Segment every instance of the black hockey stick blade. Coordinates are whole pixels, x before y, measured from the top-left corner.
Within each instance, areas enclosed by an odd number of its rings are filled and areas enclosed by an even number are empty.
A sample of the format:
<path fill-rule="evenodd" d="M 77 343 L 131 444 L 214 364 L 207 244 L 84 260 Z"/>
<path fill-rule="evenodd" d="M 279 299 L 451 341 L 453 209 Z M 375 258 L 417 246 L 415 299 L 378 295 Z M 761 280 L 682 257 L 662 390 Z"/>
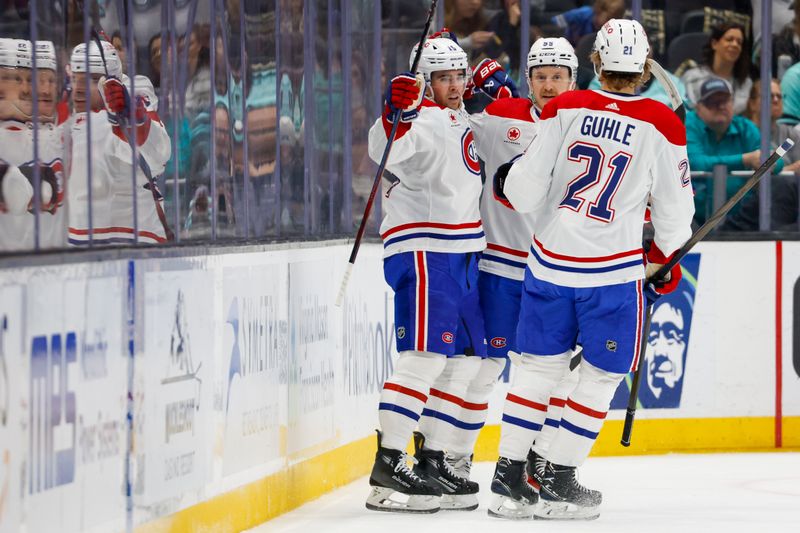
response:
<path fill-rule="evenodd" d="M 342 305 L 352 271 L 365 231 L 374 200 L 384 171 L 400 123 L 399 116 L 392 126 L 372 187 L 355 239 L 335 303 L 338 308 Z M 418 42 L 416 53 L 411 68 L 411 72 L 416 73 L 426 39 L 435 13 L 438 0 L 432 0 L 424 28 Z"/>

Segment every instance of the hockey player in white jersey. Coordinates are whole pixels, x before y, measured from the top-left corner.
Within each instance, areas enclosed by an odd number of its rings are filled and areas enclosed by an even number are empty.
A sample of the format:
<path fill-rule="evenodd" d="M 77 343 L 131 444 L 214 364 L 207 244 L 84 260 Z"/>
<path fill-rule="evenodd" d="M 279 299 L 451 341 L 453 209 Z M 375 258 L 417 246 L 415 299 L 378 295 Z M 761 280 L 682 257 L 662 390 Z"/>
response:
<path fill-rule="evenodd" d="M 35 248 L 34 180 L 34 156 L 38 155 L 41 201 L 39 207 L 39 247 L 44 248 L 55 248 L 65 245 L 66 229 L 65 209 L 60 209 L 63 202 L 64 178 L 63 165 L 64 147 L 61 130 L 56 123 L 57 84 L 56 79 L 57 61 L 53 42 L 38 41 L 35 48 L 37 68 L 38 116 L 33 116 L 32 56 L 34 48 L 29 41 L 18 39 L 0 39 L 0 63 L 2 67 L 4 105 L 0 106 L 2 113 L 0 125 L 0 157 L 8 167 L 3 188 L 8 188 L 2 202 L 7 204 L 6 214 L 0 217 L 0 250 L 31 250 Z M 37 132 L 38 154 L 34 152 L 34 128 Z"/>
<path fill-rule="evenodd" d="M 425 41 L 417 75 L 407 72 L 392 78 L 387 89 L 385 111 L 369 132 L 369 155 L 375 162 L 381 159 L 393 121 L 401 121 L 386 167 L 400 179 L 385 192 L 383 203 L 386 214 L 381 227 L 384 250 L 384 275 L 395 294 L 395 336 L 399 358 L 380 395 L 378 451 L 370 479 L 372 490 L 367 501 L 368 509 L 409 512 L 434 512 L 440 509 L 476 509 L 478 485 L 457 474 L 444 459 L 469 385 L 486 353 L 484 328 L 477 293 L 477 253 L 486 247 L 480 215 L 481 172 L 467 115 L 462 102 L 468 78 L 467 55 L 450 39 L 435 38 Z M 409 468 L 404 450 L 418 422 L 420 432 L 414 435 L 416 467 Z"/>
<path fill-rule="evenodd" d="M 486 417 L 489 397 L 499 376 L 505 367 L 509 350 L 514 350 L 524 274 L 535 214 L 519 214 L 506 202 L 494 196 L 492 178 L 500 166 L 519 157 L 535 140 L 538 119 L 545 104 L 563 92 L 574 89 L 578 64 L 573 48 L 565 38 L 538 39 L 531 47 L 527 59 L 528 79 L 530 98 L 498 98 L 481 113 L 472 115 L 470 120 L 479 154 L 483 161 L 487 178 L 481 201 L 481 212 L 487 239 L 487 248 L 482 255 L 478 282 L 488 341 L 488 357 L 483 360 L 477 376 L 469 385 L 461 418 L 469 424 L 468 428 L 455 428 L 461 436 L 455 439 L 449 454 L 454 466 L 468 472 L 475 441 Z M 504 470 L 491 489 L 495 492 L 511 497 L 512 504 L 489 509 L 489 513 L 516 517 L 513 501 L 522 500 L 527 502 L 521 510 L 524 515 L 537 500 L 536 494 L 526 481 L 525 461 L 514 461 L 501 464 Z M 576 374 L 570 371 L 549 402 L 548 419 L 558 422 L 564 397 L 574 385 Z M 537 439 L 537 448 L 540 454 L 547 448 L 549 433 L 541 433 Z M 531 462 L 536 458 L 532 451 Z"/>
<path fill-rule="evenodd" d="M 80 44 L 74 48 L 71 57 L 74 115 L 72 119 L 72 167 L 68 192 L 70 209 L 69 243 L 77 246 L 89 244 L 90 235 L 94 244 L 122 244 L 134 242 L 134 187 L 132 181 L 132 164 L 136 170 L 136 200 L 139 243 L 153 244 L 166 242 L 166 232 L 158 213 L 163 212 L 162 200 L 154 201 L 146 175 L 138 161 L 134 163 L 127 133 L 121 126 L 130 114 L 130 106 L 134 106 L 136 122 L 132 141 L 136 143 L 137 151 L 148 165 L 153 177 L 162 173 L 170 156 L 171 148 L 167 132 L 156 113 L 157 101 L 152 85 L 145 76 L 137 76 L 135 80 L 135 96 L 129 97 L 126 93 L 129 80 L 122 72 L 122 66 L 114 46 L 102 40 L 104 59 L 94 41 L 89 44 L 89 66 L 86 65 L 86 44 Z M 92 159 L 91 164 L 92 195 L 91 212 L 91 232 L 89 224 L 89 161 L 87 157 L 87 145 L 89 139 L 86 125 L 91 120 Z M 90 76 L 90 91 L 86 93 L 86 75 Z"/>
<path fill-rule="evenodd" d="M 647 272 L 653 272 L 690 237 L 694 209 L 687 161 L 685 129 L 674 113 L 664 105 L 635 95 L 635 90 L 650 76 L 645 64 L 650 47 L 639 22 L 615 19 L 606 23 L 597 34 L 593 56 L 603 91 L 567 91 L 546 105 L 541 115 L 537 142 L 513 165 L 504 181 L 501 172 L 496 177 L 496 193 L 507 198 L 517 211 L 535 213 L 534 233 L 527 262 L 517 339 L 516 373 L 504 409 L 499 462 L 525 459 L 529 445 L 543 426 L 549 397 L 568 366 L 578 330 L 584 348 L 578 383 L 566 401 L 558 430 L 550 446 L 540 489 L 540 502 L 533 513 L 540 518 L 597 518 L 602 495 L 581 485 L 575 477 L 577 467 L 584 462 L 602 426 L 615 389 L 626 374 L 637 366 L 647 294 L 656 295 L 674 290 L 680 278 L 680 266 L 673 269 L 668 283 L 645 283 L 642 238 L 645 209 L 649 198 L 655 238 L 648 256 Z"/>

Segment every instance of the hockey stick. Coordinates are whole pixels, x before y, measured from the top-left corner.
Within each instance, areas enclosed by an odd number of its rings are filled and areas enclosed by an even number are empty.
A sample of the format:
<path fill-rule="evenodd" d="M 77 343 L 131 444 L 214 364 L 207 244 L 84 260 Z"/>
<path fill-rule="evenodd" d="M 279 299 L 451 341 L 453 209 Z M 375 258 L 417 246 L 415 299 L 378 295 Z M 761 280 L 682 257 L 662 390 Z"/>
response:
<path fill-rule="evenodd" d="M 793 147 L 794 143 L 791 139 L 787 138 L 753 174 L 743 186 L 698 229 L 692 236 L 672 257 L 668 262 L 660 267 L 648 280 L 656 280 L 663 279 L 670 271 L 693 247 L 710 233 L 724 218 L 727 214 L 761 179 L 772 167 L 782 157 Z M 641 377 L 644 358 L 648 344 L 646 337 L 649 331 L 651 306 L 648 305 L 638 362 L 632 382 L 630 396 L 622 434 L 621 443 L 625 447 L 630 446 L 631 433 L 638 399 L 638 391 Z"/>
<path fill-rule="evenodd" d="M 400 122 L 398 115 L 392 126 L 372 187 L 355 239 L 348 262 L 335 303 L 337 307 L 341 306 L 358 252 L 360 247 L 375 197 L 383 175 L 388 159 Z M 424 44 L 434 17 L 438 0 L 432 0 L 431 5 L 428 11 L 427 18 L 423 31 L 418 42 L 417 50 L 410 71 L 415 75 L 420 60 Z"/>
<path fill-rule="evenodd" d="M 120 122 L 121 131 L 125 132 L 125 138 L 130 147 L 132 152 L 137 154 L 137 161 L 148 182 L 159 220 L 164 230 L 167 241 L 171 242 L 175 240 L 174 233 L 170 228 L 163 210 L 158 198 L 157 185 L 152 175 L 151 169 L 141 153 L 137 153 L 134 142 L 128 134 L 129 128 L 128 118 L 121 114 L 117 117 Z M 102 44 L 97 30 L 93 27 L 91 30 L 91 35 L 98 48 L 107 78 L 113 78 L 109 74 Z M 130 94 L 128 94 L 127 88 L 123 85 L 126 95 L 126 101 L 131 102 Z"/>
<path fill-rule="evenodd" d="M 671 106 L 682 122 L 685 122 L 686 115 L 686 111 L 684 103 L 674 83 L 667 73 L 660 64 L 653 59 L 649 58 L 647 62 L 650 68 L 650 72 L 660 84 L 667 94 L 670 100 Z"/>

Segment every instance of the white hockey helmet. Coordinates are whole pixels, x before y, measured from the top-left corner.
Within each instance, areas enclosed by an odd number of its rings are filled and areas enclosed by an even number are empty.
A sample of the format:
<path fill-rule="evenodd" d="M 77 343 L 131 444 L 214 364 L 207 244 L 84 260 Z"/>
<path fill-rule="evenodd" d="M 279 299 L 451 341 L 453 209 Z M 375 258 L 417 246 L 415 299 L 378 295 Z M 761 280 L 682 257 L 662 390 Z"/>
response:
<path fill-rule="evenodd" d="M 432 72 L 459 69 L 463 69 L 468 73 L 468 60 L 467 55 L 461 47 L 455 42 L 447 38 L 432 38 L 425 41 L 417 70 L 417 72 L 423 75 L 426 83 L 430 83 L 430 77 Z M 418 45 L 415 45 L 412 50 L 409 61 L 409 68 L 413 67 L 413 62 L 417 49 Z"/>
<path fill-rule="evenodd" d="M 43 41 L 36 41 L 35 52 L 35 56 L 37 69 L 47 69 L 55 71 L 57 70 L 57 58 L 55 48 L 53 42 L 49 41 Z"/>
<path fill-rule="evenodd" d="M 0 38 L 0 67 L 13 68 L 31 68 L 31 57 L 30 42 L 24 39 Z"/>
<path fill-rule="evenodd" d="M 577 72 L 579 63 L 573 47 L 566 38 L 562 37 L 556 38 L 540 38 L 533 43 L 529 51 L 527 58 L 527 68 L 529 75 L 532 68 L 546 66 L 562 66 L 568 68 L 573 82 L 577 80 Z"/>
<path fill-rule="evenodd" d="M 650 50 L 649 43 L 645 32 L 639 21 L 623 19 L 611 19 L 598 31 L 595 41 L 593 50 L 599 53 L 601 64 L 600 70 L 611 72 L 630 73 L 642 73 Z"/>
<path fill-rule="evenodd" d="M 109 76 L 120 78 L 122 71 L 122 67 L 121 62 L 116 50 L 112 44 L 106 41 L 101 41 L 106 64 Z M 97 74 L 106 75 L 106 70 L 104 66 L 103 59 L 95 41 L 91 41 L 89 45 L 89 65 L 88 72 L 91 74 Z M 74 48 L 71 55 L 70 64 L 72 72 L 77 73 L 82 73 L 87 72 L 86 63 L 86 43 L 81 43 Z"/>

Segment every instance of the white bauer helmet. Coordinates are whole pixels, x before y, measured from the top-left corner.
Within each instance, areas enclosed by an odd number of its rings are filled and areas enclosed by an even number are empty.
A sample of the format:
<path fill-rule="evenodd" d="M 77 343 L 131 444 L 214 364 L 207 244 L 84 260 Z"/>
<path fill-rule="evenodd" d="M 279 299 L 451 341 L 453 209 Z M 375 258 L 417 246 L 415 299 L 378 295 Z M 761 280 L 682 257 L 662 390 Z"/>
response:
<path fill-rule="evenodd" d="M 527 58 L 527 68 L 529 76 L 532 68 L 547 66 L 561 66 L 569 69 L 571 78 L 574 83 L 577 79 L 577 74 L 579 63 L 573 47 L 566 38 L 562 37 L 556 38 L 540 38 L 534 42 L 529 51 Z"/>
<path fill-rule="evenodd" d="M 650 51 L 648 40 L 645 32 L 639 21 L 623 19 L 610 19 L 597 33 L 593 50 L 599 53 L 602 71 L 625 73 L 643 73 L 646 61 Z"/>
<path fill-rule="evenodd" d="M 416 73 L 422 74 L 427 84 L 430 84 L 432 72 L 463 69 L 468 75 L 469 71 L 467 54 L 459 45 L 450 39 L 446 38 L 432 38 L 425 41 Z M 412 49 L 409 61 L 409 69 L 413 66 L 414 59 L 418 46 L 417 44 Z"/>
<path fill-rule="evenodd" d="M 31 68 L 31 57 L 30 42 L 24 39 L 0 38 L 0 67 L 13 68 Z"/>
<path fill-rule="evenodd" d="M 101 41 L 103 47 L 103 51 L 108 72 L 108 76 L 119 78 L 122 74 L 122 67 L 121 62 L 116 50 L 112 44 L 106 41 Z M 106 75 L 106 70 L 104 66 L 102 57 L 95 41 L 91 41 L 89 45 L 89 65 L 88 72 L 91 74 L 97 74 Z M 86 63 L 86 47 L 85 43 L 81 43 L 74 48 L 71 55 L 70 64 L 73 73 L 83 73 L 87 72 Z"/>
<path fill-rule="evenodd" d="M 46 69 L 56 71 L 57 69 L 57 58 L 55 48 L 53 42 L 49 41 L 43 41 L 36 41 L 35 52 L 35 56 L 37 69 Z"/>

